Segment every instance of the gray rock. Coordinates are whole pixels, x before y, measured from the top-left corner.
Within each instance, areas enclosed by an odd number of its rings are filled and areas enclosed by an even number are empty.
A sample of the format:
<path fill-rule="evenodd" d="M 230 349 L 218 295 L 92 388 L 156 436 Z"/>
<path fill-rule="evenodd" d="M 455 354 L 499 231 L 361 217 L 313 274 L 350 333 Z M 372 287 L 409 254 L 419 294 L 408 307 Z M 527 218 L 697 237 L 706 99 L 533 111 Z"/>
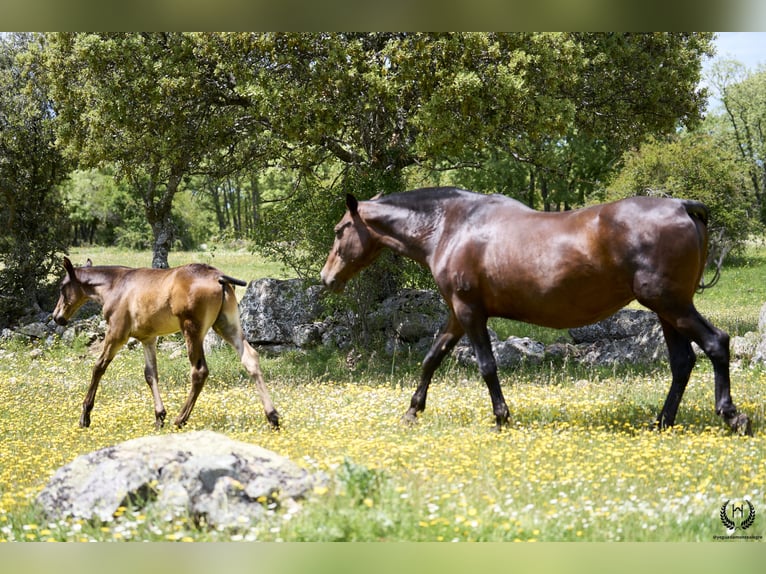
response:
<path fill-rule="evenodd" d="M 653 312 L 639 310 L 623 309 L 606 319 L 595 324 L 570 330 L 569 332 L 579 349 L 577 360 L 582 363 L 596 365 L 613 365 L 623 363 L 649 363 L 665 359 L 667 355 L 667 349 L 659 320 Z"/>
<path fill-rule="evenodd" d="M 376 326 L 390 339 L 396 339 L 397 343 L 414 344 L 425 338 L 433 339 L 446 322 L 448 315 L 447 308 L 439 294 L 433 291 L 406 289 L 384 300 L 376 310 L 371 313 L 368 322 Z"/>
<path fill-rule="evenodd" d="M 299 326 L 314 323 L 321 313 L 320 295 L 323 289 L 319 286 L 306 287 L 303 281 L 298 279 L 284 280 L 265 278 L 250 282 L 240 305 L 240 315 L 245 338 L 253 345 L 275 345 L 294 344 L 294 329 Z"/>
<path fill-rule="evenodd" d="M 542 362 L 546 353 L 545 345 L 527 338 L 511 337 L 504 341 L 499 341 L 496 334 L 490 330 L 490 337 L 492 341 L 492 349 L 498 368 L 510 368 L 523 363 L 538 364 Z M 458 362 L 464 365 L 476 365 L 476 359 L 472 347 L 464 337 L 453 352 Z"/>
<path fill-rule="evenodd" d="M 743 359 L 756 361 L 763 361 L 765 357 L 763 354 L 766 349 L 761 339 L 762 335 L 752 331 L 746 333 L 742 336 L 735 336 L 731 338 L 730 349 L 732 358 L 737 359 Z"/>
<path fill-rule="evenodd" d="M 613 315 L 597 323 L 569 330 L 570 335 L 575 343 L 593 343 L 608 340 L 628 339 L 633 337 L 644 336 L 658 328 L 661 335 L 661 327 L 656 315 L 652 312 L 632 309 L 622 309 Z"/>
<path fill-rule="evenodd" d="M 264 515 L 266 508 L 282 505 L 293 506 L 324 478 L 311 475 L 288 459 L 256 445 L 232 440 L 223 435 L 207 431 L 146 436 L 80 456 L 58 470 L 36 499 L 49 518 L 74 517 L 110 522 L 120 506 L 152 507 L 167 515 L 187 514 L 201 523 L 217 526 L 241 526 L 242 522 L 257 520 Z"/>
<path fill-rule="evenodd" d="M 45 323 L 41 322 L 36 322 L 18 326 L 17 333 L 33 339 L 46 339 L 49 333 L 48 329 Z"/>

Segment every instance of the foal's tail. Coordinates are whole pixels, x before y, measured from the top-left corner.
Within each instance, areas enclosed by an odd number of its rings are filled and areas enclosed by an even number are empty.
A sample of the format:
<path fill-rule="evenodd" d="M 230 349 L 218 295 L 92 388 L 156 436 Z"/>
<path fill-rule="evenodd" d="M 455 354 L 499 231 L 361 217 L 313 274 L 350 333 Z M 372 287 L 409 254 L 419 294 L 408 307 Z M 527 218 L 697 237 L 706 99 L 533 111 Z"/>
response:
<path fill-rule="evenodd" d="M 708 252 L 708 237 L 709 209 L 704 203 L 693 200 L 682 200 L 682 203 L 688 215 L 697 223 L 696 227 L 699 235 L 701 251 L 701 270 L 697 292 L 700 293 L 706 289 L 712 288 L 719 281 L 723 259 L 723 256 L 717 262 L 714 276 L 709 282 L 705 282 L 702 277 L 705 268 L 707 264 Z"/>
<path fill-rule="evenodd" d="M 222 274 L 219 278 L 218 281 L 221 285 L 225 285 L 230 284 L 240 286 L 246 286 L 248 282 L 238 279 L 234 278 L 230 276 Z"/>

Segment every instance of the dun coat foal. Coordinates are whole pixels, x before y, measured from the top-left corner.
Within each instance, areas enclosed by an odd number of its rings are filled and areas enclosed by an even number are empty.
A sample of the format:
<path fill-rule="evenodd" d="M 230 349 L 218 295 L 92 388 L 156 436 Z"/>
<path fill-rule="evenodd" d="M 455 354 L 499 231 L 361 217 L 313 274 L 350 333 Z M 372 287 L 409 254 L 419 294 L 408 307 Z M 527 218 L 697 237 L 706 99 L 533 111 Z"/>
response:
<path fill-rule="evenodd" d="M 673 382 L 657 422 L 660 427 L 672 425 L 696 359 L 691 342 L 699 344 L 714 366 L 716 411 L 734 431 L 750 432 L 750 420 L 737 410 L 730 397 L 729 336 L 709 323 L 696 311 L 692 300 L 701 280 L 707 257 L 707 207 L 696 201 L 641 197 L 560 213 L 537 212 L 510 198 L 477 194 L 454 188 L 418 189 L 361 202 L 347 195 L 347 212 L 335 228 L 335 241 L 320 276 L 325 286 L 338 292 L 362 268 L 372 263 L 383 248 L 388 248 L 429 268 L 449 310 L 448 321 L 424 359 L 421 378 L 404 418 L 411 423 L 425 407 L 427 392 L 433 373 L 464 333 L 471 339 L 480 371 L 489 391 L 498 428 L 508 423 L 510 414 L 502 393 L 487 328 L 487 318 L 498 316 L 556 328 L 570 328 L 600 321 L 635 299 L 659 315 L 669 354 Z"/>
<path fill-rule="evenodd" d="M 102 352 L 93 369 L 91 381 L 83 405 L 79 426 L 88 428 L 98 385 L 107 368 L 120 348 L 133 336 L 143 344 L 145 360 L 145 378 L 153 395 L 156 429 L 163 427 L 166 411 L 159 392 L 156 353 L 156 337 L 181 331 L 185 339 L 191 370 L 191 391 L 174 423 L 179 428 L 187 421 L 208 376 L 208 370 L 203 348 L 203 340 L 210 327 L 237 350 L 241 362 L 255 383 L 269 423 L 275 428 L 279 428 L 279 416 L 272 402 L 261 373 L 258 355 L 243 336 L 233 285 L 245 286 L 245 282 L 233 278 L 208 265 L 191 264 L 171 269 L 132 268 L 116 266 L 92 266 L 90 259 L 84 267 L 75 268 L 67 257 L 63 259 L 66 275 L 61 283 L 60 296 L 52 317 L 58 324 L 64 325 L 87 299 L 91 299 L 102 305 L 107 328 Z"/>

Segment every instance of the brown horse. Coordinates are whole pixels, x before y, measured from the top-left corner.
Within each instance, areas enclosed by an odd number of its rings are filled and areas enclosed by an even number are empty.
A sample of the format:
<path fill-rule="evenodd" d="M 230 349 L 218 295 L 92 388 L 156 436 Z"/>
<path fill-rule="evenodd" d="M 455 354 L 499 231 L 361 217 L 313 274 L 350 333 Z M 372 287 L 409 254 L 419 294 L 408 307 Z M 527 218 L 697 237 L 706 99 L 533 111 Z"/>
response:
<path fill-rule="evenodd" d="M 707 257 L 707 208 L 697 201 L 636 197 L 612 203 L 559 213 L 537 212 L 512 199 L 497 195 L 482 195 L 454 188 L 418 189 L 361 202 L 347 195 L 347 212 L 335 228 L 335 241 L 321 274 L 323 284 L 338 292 L 353 275 L 372 262 L 385 247 L 428 267 L 449 309 L 449 320 L 424 359 L 421 378 L 404 418 L 411 423 L 425 407 L 427 391 L 435 369 L 465 333 L 471 339 L 481 374 L 488 387 L 498 429 L 509 421 L 509 411 L 502 393 L 486 324 L 489 317 L 503 317 L 555 328 L 569 328 L 598 322 L 635 299 L 658 314 L 669 352 L 672 386 L 657 421 L 660 428 L 672 425 L 696 358 L 690 342 L 697 342 L 714 366 L 716 411 L 735 431 L 750 432 L 749 417 L 738 412 L 730 396 L 729 359 L 729 336 L 706 321 L 693 306 L 693 297 L 700 284 Z"/>
<path fill-rule="evenodd" d="M 237 350 L 241 362 L 255 383 L 269 423 L 275 428 L 279 428 L 279 417 L 264 383 L 257 353 L 244 338 L 240 324 L 238 306 L 232 285 L 245 286 L 245 282 L 233 278 L 208 265 L 191 264 L 171 269 L 136 269 L 118 266 L 92 266 L 89 259 L 85 267 L 75 268 L 67 257 L 63 260 L 66 275 L 61 283 L 60 296 L 52 317 L 58 324 L 64 325 L 86 300 L 91 299 L 101 304 L 107 324 L 107 330 L 101 354 L 94 367 L 90 384 L 83 404 L 80 427 L 88 427 L 98 385 L 112 359 L 131 336 L 143 343 L 145 362 L 145 379 L 153 393 L 156 429 L 163 427 L 166 412 L 159 392 L 156 353 L 156 337 L 182 331 L 191 365 L 191 391 L 174 424 L 180 427 L 187 421 L 208 376 L 208 370 L 203 348 L 203 340 L 210 327 Z"/>

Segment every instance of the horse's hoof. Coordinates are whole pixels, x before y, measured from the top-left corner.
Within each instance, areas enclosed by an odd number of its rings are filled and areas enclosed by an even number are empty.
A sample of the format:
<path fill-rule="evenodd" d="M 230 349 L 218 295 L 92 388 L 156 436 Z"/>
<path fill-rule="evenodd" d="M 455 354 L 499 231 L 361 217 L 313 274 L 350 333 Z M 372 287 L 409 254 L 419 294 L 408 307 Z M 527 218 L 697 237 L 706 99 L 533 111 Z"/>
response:
<path fill-rule="evenodd" d="M 752 436 L 752 424 L 748 416 L 744 413 L 737 413 L 726 419 L 726 422 L 735 433 L 745 436 Z"/>
<path fill-rule="evenodd" d="M 417 415 L 409 411 L 403 415 L 401 419 L 401 423 L 406 426 L 413 426 L 418 423 Z"/>
<path fill-rule="evenodd" d="M 82 415 L 79 422 L 79 427 L 82 428 L 87 428 L 89 427 L 91 423 L 90 416 L 86 415 Z"/>
<path fill-rule="evenodd" d="M 280 420 L 279 415 L 277 411 L 272 411 L 271 413 L 267 413 L 266 417 L 269 423 L 274 430 L 280 430 Z"/>

